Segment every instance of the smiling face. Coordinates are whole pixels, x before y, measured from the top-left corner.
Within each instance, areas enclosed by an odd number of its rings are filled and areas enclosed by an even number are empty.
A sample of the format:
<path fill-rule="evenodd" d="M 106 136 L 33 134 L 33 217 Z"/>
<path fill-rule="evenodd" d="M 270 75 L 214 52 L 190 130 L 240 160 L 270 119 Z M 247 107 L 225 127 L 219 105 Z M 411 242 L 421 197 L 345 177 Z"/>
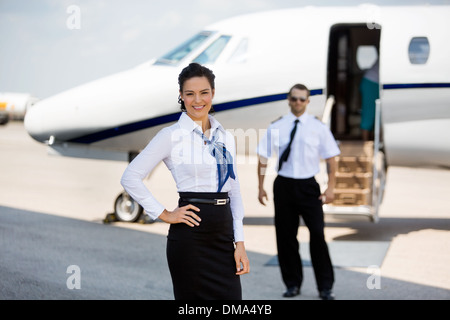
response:
<path fill-rule="evenodd" d="M 210 83 L 206 77 L 193 77 L 186 80 L 183 85 L 182 91 L 180 91 L 180 96 L 183 101 L 186 108 L 187 115 L 193 120 L 197 122 L 200 121 L 204 124 L 208 119 L 208 114 L 212 106 L 212 102 L 214 95 L 214 89 L 212 89 Z"/>

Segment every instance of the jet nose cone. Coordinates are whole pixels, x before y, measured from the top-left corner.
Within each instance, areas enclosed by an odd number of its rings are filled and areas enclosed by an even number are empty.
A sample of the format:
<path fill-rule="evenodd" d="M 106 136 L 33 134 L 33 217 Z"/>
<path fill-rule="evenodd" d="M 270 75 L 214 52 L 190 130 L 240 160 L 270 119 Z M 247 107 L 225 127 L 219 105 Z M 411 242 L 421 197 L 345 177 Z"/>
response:
<path fill-rule="evenodd" d="M 49 139 L 48 135 L 45 135 L 43 131 L 43 115 L 40 109 L 40 103 L 37 103 L 27 111 L 24 120 L 24 126 L 29 135 L 34 139 L 40 142 L 44 142 Z"/>

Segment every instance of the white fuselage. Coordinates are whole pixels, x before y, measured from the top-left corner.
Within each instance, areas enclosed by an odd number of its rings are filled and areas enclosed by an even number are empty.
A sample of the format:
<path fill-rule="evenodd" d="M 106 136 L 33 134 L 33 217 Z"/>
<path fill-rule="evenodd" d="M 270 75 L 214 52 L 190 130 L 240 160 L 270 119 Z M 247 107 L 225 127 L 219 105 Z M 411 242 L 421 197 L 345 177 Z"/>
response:
<path fill-rule="evenodd" d="M 379 38 L 376 43 L 380 59 L 380 97 L 382 109 L 382 130 L 388 163 L 398 165 L 437 165 L 450 166 L 450 67 L 449 24 L 450 6 L 433 6 L 377 7 L 359 6 L 355 7 L 311 7 L 264 12 L 227 19 L 207 27 L 205 40 L 177 61 L 154 60 L 132 69 L 94 81 L 40 101 L 27 112 L 25 124 L 29 134 L 38 141 L 49 141 L 54 152 L 62 155 L 125 160 L 130 152 L 139 152 L 160 129 L 178 119 L 179 114 L 177 77 L 183 67 L 200 57 L 207 50 L 221 41 L 227 43 L 214 61 L 202 60 L 216 74 L 216 91 L 214 106 L 218 120 L 228 129 L 243 137 L 237 147 L 242 152 L 253 153 L 262 130 L 272 121 L 289 112 L 285 94 L 294 83 L 305 83 L 312 91 L 311 104 L 307 107 L 310 113 L 321 116 L 328 96 L 332 90 L 330 86 L 330 61 L 336 61 L 339 69 L 340 41 L 336 40 L 338 50 L 330 51 L 331 31 L 342 25 L 343 29 L 358 26 L 358 32 L 378 32 Z M 426 38 L 429 44 L 429 56 L 425 64 L 413 64 L 408 56 L 411 38 Z M 346 57 L 355 59 L 352 52 L 348 52 Z M 360 35 L 359 42 L 366 37 Z M 354 72 L 347 68 L 347 74 Z M 339 71 L 334 74 L 339 79 Z"/>

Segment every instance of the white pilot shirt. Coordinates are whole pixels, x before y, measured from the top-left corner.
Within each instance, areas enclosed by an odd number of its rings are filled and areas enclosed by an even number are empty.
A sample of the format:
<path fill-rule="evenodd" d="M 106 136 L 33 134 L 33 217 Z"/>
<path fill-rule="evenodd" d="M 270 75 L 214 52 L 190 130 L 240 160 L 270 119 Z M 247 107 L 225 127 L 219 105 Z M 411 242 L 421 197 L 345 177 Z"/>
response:
<path fill-rule="evenodd" d="M 127 167 L 121 179 L 121 183 L 127 193 L 143 207 L 145 213 L 149 215 L 152 219 L 156 219 L 164 211 L 165 207 L 155 199 L 143 182 L 143 180 L 162 160 L 172 173 L 178 192 L 218 192 L 218 180 L 217 163 L 214 157 L 210 154 L 208 145 L 203 144 L 202 136 L 193 131 L 196 129 L 202 132 L 202 128 L 183 111 L 177 123 L 176 123 L 159 131 L 143 150 Z M 209 115 L 211 126 L 211 134 L 219 135 L 218 141 L 224 143 L 227 149 L 233 157 L 233 167 L 236 179 L 229 178 L 220 192 L 228 192 L 233 219 L 233 223 L 235 242 L 244 241 L 243 230 L 244 209 L 236 169 L 236 154 L 235 141 L 233 135 L 225 130 L 215 118 Z"/>
<path fill-rule="evenodd" d="M 299 117 L 299 121 L 292 145 L 288 160 L 282 164 L 281 170 L 278 171 L 278 175 L 289 178 L 300 179 L 310 178 L 316 175 L 320 170 L 320 159 L 327 159 L 339 155 L 340 151 L 334 138 L 329 128 L 314 116 L 305 112 Z M 291 112 L 270 125 L 257 147 L 257 154 L 265 158 L 270 158 L 274 152 L 277 154 L 279 159 L 289 143 L 290 138 L 290 134 L 295 124 L 296 116 Z"/>

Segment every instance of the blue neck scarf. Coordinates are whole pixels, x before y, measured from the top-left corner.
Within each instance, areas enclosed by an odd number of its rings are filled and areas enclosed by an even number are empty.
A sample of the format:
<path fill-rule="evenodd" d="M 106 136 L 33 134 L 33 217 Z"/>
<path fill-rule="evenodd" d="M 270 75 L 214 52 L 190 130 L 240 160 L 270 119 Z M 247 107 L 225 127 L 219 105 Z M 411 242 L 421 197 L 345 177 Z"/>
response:
<path fill-rule="evenodd" d="M 200 130 L 196 129 L 194 131 L 201 136 L 204 142 L 208 145 L 210 154 L 216 159 L 218 172 L 218 191 L 216 192 L 221 192 L 222 188 L 230 176 L 233 179 L 235 179 L 235 175 L 233 169 L 233 159 L 229 151 L 225 147 L 224 143 L 217 141 L 219 135 L 213 135 L 211 140 L 208 140 Z"/>

